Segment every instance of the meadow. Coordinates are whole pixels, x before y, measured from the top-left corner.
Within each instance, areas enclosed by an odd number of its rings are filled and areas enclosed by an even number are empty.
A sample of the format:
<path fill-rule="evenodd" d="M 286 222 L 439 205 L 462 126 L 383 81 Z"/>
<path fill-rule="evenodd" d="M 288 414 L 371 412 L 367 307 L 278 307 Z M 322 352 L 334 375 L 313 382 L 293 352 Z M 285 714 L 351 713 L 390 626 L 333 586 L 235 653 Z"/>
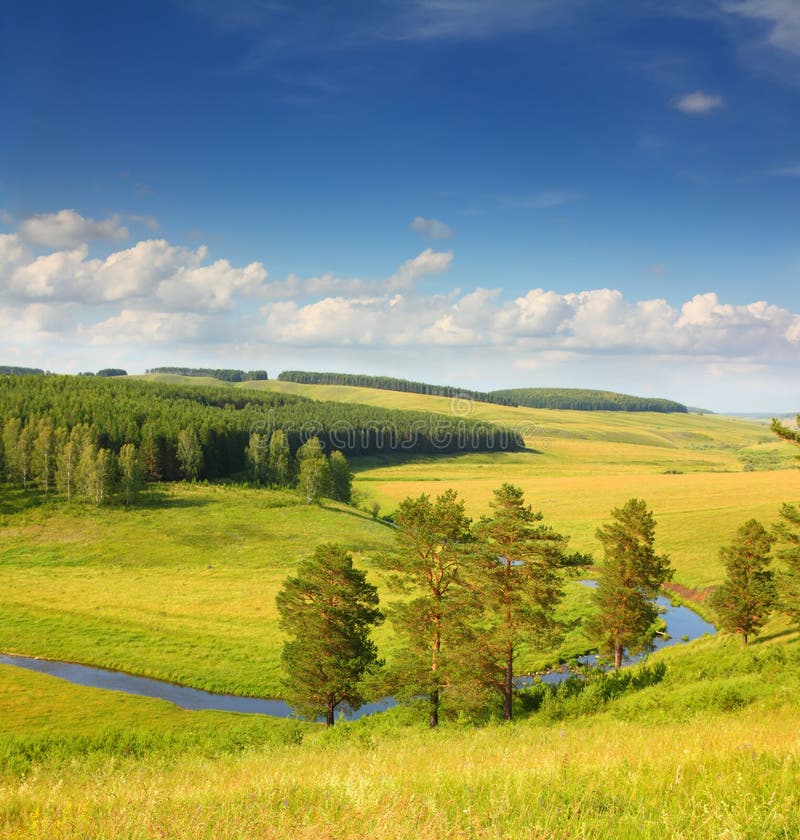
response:
<path fill-rule="evenodd" d="M 75 686 L 47 676 L 0 665 L 0 835 L 7 837 L 605 837 L 789 838 L 798 835 L 800 644 L 796 630 L 778 616 L 746 651 L 731 637 L 708 638 L 657 653 L 649 663 L 664 662 L 664 677 L 608 696 L 600 688 L 520 695 L 513 724 L 452 715 L 433 733 L 425 727 L 425 714 L 411 705 L 325 731 L 317 724 L 214 712 L 187 712 L 160 701 Z M 354 459 L 356 505 L 306 506 L 296 493 L 210 483 L 157 485 L 133 508 L 68 505 L 2 486 L 0 499 L 0 650 L 98 665 L 217 691 L 258 696 L 280 696 L 280 643 L 274 597 L 283 580 L 320 541 L 335 540 L 348 547 L 388 603 L 393 597 L 378 558 L 395 545 L 394 529 L 368 512 L 376 501 L 386 517 L 405 496 L 457 488 L 473 518 L 487 512 L 492 491 L 504 480 L 519 484 L 547 522 L 571 537 L 571 549 L 599 553 L 593 531 L 630 496 L 645 497 L 657 519 L 657 550 L 671 553 L 678 583 L 701 590 L 722 580 L 718 550 L 751 515 L 772 522 L 782 501 L 800 501 L 800 477 L 793 447 L 775 440 L 765 425 L 716 416 L 562 412 L 455 403 L 445 398 L 268 381 L 242 385 L 397 407 L 469 413 L 525 429 L 529 451 L 401 459 L 394 456 Z M 518 672 L 585 650 L 588 641 L 576 629 L 557 651 L 521 651 Z M 562 615 L 575 618 L 587 609 L 588 589 L 570 582 Z M 396 641 L 389 621 L 376 632 L 381 654 L 391 661 Z"/>

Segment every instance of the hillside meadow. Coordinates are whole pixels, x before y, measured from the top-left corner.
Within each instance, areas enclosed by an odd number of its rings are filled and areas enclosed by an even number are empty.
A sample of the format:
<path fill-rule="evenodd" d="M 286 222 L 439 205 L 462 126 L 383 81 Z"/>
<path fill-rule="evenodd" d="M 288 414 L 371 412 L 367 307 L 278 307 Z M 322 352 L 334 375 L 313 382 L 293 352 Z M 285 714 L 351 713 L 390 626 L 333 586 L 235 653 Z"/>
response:
<path fill-rule="evenodd" d="M 427 731 L 424 712 L 408 706 L 325 730 L 319 724 L 216 712 L 187 712 L 165 702 L 77 686 L 0 664 L 0 836 L 17 838 L 292 837 L 790 838 L 798 835 L 800 752 L 800 645 L 796 629 L 777 616 L 746 651 L 732 637 L 707 638 L 661 651 L 630 672 L 645 675 L 614 692 L 606 684 L 520 693 L 513 724 L 498 723 L 494 711 L 477 719 L 450 713 L 438 731 Z M 216 691 L 278 697 L 281 691 L 280 636 L 274 598 L 283 580 L 323 540 L 341 541 L 379 589 L 383 604 L 395 599 L 379 559 L 396 544 L 393 528 L 368 512 L 376 501 L 386 517 L 405 496 L 457 488 L 473 518 L 487 512 L 492 492 L 503 480 L 519 484 L 547 522 L 571 537 L 571 548 L 599 554 L 593 531 L 630 496 L 645 497 L 657 520 L 657 550 L 671 553 L 678 583 L 701 590 L 722 580 L 718 550 L 751 515 L 772 522 L 782 501 L 800 501 L 800 475 L 792 446 L 776 442 L 765 425 L 715 416 L 546 411 L 454 402 L 446 398 L 268 381 L 243 384 L 336 400 L 379 400 L 373 404 L 471 415 L 525 430 L 528 451 L 408 458 L 393 456 L 354 459 L 356 505 L 305 505 L 297 493 L 218 484 L 164 484 L 148 490 L 135 508 L 72 506 L 3 486 L 0 496 L 0 650 L 98 665 Z M 521 650 L 518 673 L 585 651 L 588 641 L 578 628 L 556 651 Z M 589 589 L 570 581 L 561 616 L 575 619 L 587 610 Z M 396 643 L 390 621 L 375 634 L 381 654 L 391 663 Z M 644 678 L 660 662 L 657 678 Z"/>

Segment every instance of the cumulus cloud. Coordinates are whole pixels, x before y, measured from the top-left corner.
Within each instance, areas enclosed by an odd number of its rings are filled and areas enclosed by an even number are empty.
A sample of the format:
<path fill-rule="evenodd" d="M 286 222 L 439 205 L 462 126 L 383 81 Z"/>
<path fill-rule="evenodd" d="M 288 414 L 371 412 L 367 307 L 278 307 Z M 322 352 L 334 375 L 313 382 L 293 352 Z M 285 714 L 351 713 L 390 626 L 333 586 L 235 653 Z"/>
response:
<path fill-rule="evenodd" d="M 280 343 L 299 346 L 357 345 L 375 347 L 471 346 L 538 354 L 544 352 L 591 356 L 600 352 L 661 357 L 665 355 L 737 357 L 748 355 L 759 359 L 793 358 L 800 335 L 800 316 L 762 301 L 744 305 L 722 304 L 714 292 L 696 296 L 676 309 L 663 299 L 627 301 L 619 290 L 599 289 L 563 294 L 538 288 L 511 301 L 502 301 L 498 289 L 477 289 L 464 295 L 420 295 L 409 293 L 357 298 L 329 297 L 302 306 L 290 301 L 264 305 L 259 337 Z"/>
<path fill-rule="evenodd" d="M 409 225 L 409 228 L 423 236 L 435 239 L 448 239 L 453 237 L 454 231 L 445 223 L 433 218 L 428 219 L 421 216 L 416 216 Z"/>
<path fill-rule="evenodd" d="M 678 96 L 672 103 L 674 108 L 688 115 L 705 115 L 724 107 L 725 103 L 721 96 L 708 94 L 700 90 Z"/>
<path fill-rule="evenodd" d="M 24 220 L 19 226 L 19 235 L 28 243 L 47 248 L 68 249 L 83 243 L 99 240 L 108 241 L 126 241 L 130 236 L 128 229 L 121 223 L 121 217 L 114 215 L 105 220 L 97 221 L 82 216 L 73 209 L 64 209 L 56 213 L 34 215 Z"/>
<path fill-rule="evenodd" d="M 122 345 L 147 346 L 154 343 L 161 344 L 178 343 L 200 339 L 213 340 L 214 336 L 209 329 L 208 317 L 197 313 L 178 313 L 141 310 L 123 309 L 120 314 L 91 325 L 86 331 L 89 341 L 93 345 Z"/>
<path fill-rule="evenodd" d="M 255 262 L 241 268 L 234 267 L 225 259 L 206 264 L 208 249 L 202 246 L 194 250 L 172 245 L 162 239 L 140 241 L 130 248 L 114 252 L 104 259 L 90 258 L 88 246 L 84 244 L 70 250 L 62 250 L 26 259 L 19 237 L 13 234 L 0 238 L 0 291 L 16 300 L 64 301 L 91 305 L 116 302 L 127 302 L 155 298 L 164 308 L 179 310 L 217 310 L 230 308 L 236 295 L 258 296 L 266 290 L 267 271 L 261 263 Z"/>

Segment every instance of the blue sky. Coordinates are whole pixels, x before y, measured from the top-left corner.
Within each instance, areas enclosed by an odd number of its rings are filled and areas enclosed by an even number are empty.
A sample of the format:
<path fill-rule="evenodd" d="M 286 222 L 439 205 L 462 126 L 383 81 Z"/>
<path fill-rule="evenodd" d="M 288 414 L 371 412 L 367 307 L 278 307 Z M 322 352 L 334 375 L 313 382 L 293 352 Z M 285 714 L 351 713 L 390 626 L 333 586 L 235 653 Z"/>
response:
<path fill-rule="evenodd" d="M 136 373 L 157 365 L 332 369 L 387 374 L 480 388 L 541 386 L 599 387 L 669 397 L 720 411 L 796 411 L 800 406 L 800 6 L 796 0 L 607 0 L 427 0 L 301 3 L 260 0 L 65 3 L 11 0 L 5 7 L 0 49 L 2 128 L 0 135 L 0 361 L 68 372 L 118 365 Z"/>

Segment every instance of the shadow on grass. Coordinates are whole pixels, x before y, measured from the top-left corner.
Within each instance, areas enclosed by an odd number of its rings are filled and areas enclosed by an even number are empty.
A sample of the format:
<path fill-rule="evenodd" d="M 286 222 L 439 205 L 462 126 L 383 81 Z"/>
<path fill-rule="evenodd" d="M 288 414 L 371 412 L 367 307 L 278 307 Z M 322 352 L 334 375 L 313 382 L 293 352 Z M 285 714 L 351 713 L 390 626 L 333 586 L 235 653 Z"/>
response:
<path fill-rule="evenodd" d="M 356 474 L 373 469 L 403 465 L 433 463 L 445 460 L 456 460 L 462 457 L 468 457 L 477 458 L 499 454 L 506 454 L 520 457 L 544 455 L 543 451 L 529 446 L 523 449 L 513 450 L 487 450 L 483 451 L 427 453 L 426 454 L 397 452 L 383 453 L 371 455 L 355 455 L 348 458 L 352 472 Z"/>
<path fill-rule="evenodd" d="M 317 507 L 330 512 L 353 517 L 366 522 L 372 522 L 387 527 L 396 528 L 397 526 L 389 520 L 379 517 L 373 517 L 370 513 L 366 513 L 357 509 L 343 509 L 339 507 L 334 507 L 320 502 Z"/>
<path fill-rule="evenodd" d="M 798 633 L 798 629 L 794 627 L 790 627 L 759 636 L 749 641 L 748 646 L 753 646 L 789 637 L 797 637 Z"/>

